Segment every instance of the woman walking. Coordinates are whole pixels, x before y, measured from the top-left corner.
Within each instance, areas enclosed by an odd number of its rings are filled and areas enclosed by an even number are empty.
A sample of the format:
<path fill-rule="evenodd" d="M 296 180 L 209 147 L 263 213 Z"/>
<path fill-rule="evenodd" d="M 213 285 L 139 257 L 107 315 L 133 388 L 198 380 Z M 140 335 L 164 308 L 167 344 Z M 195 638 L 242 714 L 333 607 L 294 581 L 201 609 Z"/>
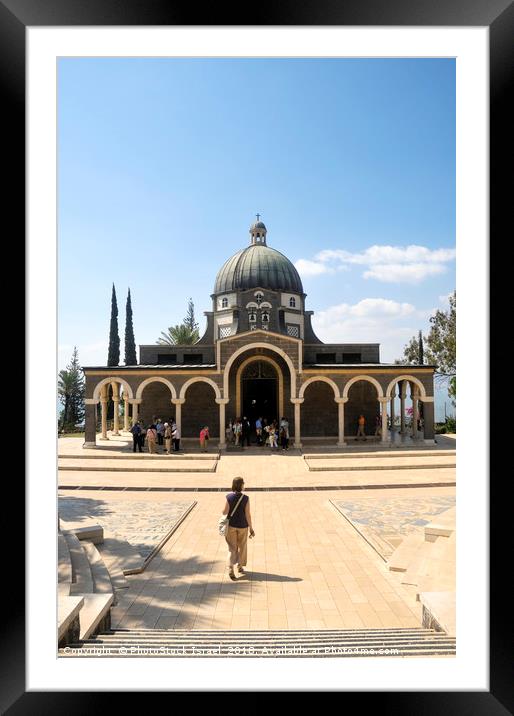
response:
<path fill-rule="evenodd" d="M 244 574 L 247 561 L 247 549 L 248 529 L 251 539 L 255 534 L 252 525 L 248 496 L 243 494 L 244 482 L 243 477 L 235 477 L 232 483 L 232 492 L 227 494 L 223 515 L 230 515 L 229 522 L 225 535 L 229 551 L 228 556 L 229 579 L 236 580 L 234 570 L 235 564 L 239 574 Z"/>
<path fill-rule="evenodd" d="M 156 428 L 154 424 L 153 424 L 148 427 L 146 434 L 146 437 L 150 454 L 156 453 L 156 448 L 157 432 Z"/>

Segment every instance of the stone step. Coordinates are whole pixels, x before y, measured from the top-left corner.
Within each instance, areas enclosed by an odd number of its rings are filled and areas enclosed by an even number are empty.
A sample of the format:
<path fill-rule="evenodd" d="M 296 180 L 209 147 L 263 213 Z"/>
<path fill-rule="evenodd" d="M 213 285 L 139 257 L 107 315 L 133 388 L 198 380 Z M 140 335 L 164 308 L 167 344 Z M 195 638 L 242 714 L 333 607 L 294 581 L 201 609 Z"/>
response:
<path fill-rule="evenodd" d="M 403 634 L 407 635 L 418 634 L 435 634 L 434 629 L 418 626 L 414 627 L 359 627 L 340 629 L 249 629 L 197 629 L 193 630 L 189 629 L 142 628 L 119 628 L 108 631 L 105 635 L 118 634 L 124 634 L 132 636 L 159 635 L 173 635 L 204 638 L 242 638 L 251 635 L 256 637 L 261 636 L 267 637 L 271 636 L 308 637 L 315 638 L 320 634 L 324 635 L 345 636 L 365 635 L 369 636 Z"/>
<path fill-rule="evenodd" d="M 203 461 L 198 464 L 188 466 L 185 461 L 181 462 L 174 460 L 168 462 L 164 461 L 151 465 L 145 462 L 137 461 L 140 464 L 122 464 L 114 460 L 108 459 L 104 459 L 101 465 L 93 464 L 76 464 L 75 460 L 63 461 L 59 461 L 58 470 L 61 472 L 71 471 L 76 472 L 125 472 L 188 473 L 209 473 L 216 472 L 218 460 L 212 460 L 207 463 Z"/>
<path fill-rule="evenodd" d="M 135 636 L 131 638 L 124 635 L 119 636 L 115 634 L 111 635 L 100 634 L 95 637 L 95 643 L 113 644 L 117 643 L 130 645 L 134 644 L 151 643 L 157 645 L 169 643 L 184 644 L 193 643 L 216 644 L 221 641 L 228 645 L 237 645 L 243 643 L 250 643 L 254 645 L 261 645 L 271 643 L 295 643 L 314 644 L 337 643 L 352 644 L 356 645 L 363 644 L 378 646 L 393 642 L 402 645 L 451 641 L 452 637 L 439 631 L 421 636 L 417 635 L 380 636 L 376 637 L 361 636 L 339 638 L 332 635 L 326 637 L 318 635 L 308 638 L 298 637 L 293 639 L 287 635 L 280 637 L 264 637 L 257 638 L 244 636 L 232 638 L 222 637 L 208 638 L 204 636 L 199 639 L 186 636 L 177 638 L 175 630 L 170 630 L 167 636 L 160 637 L 144 636 Z"/>
<path fill-rule="evenodd" d="M 455 639 L 441 632 L 420 627 L 407 629 L 323 630 L 240 631 L 236 632 L 219 631 L 163 630 L 115 630 L 100 634 L 93 639 L 68 645 L 74 650 L 67 653 L 60 649 L 60 654 L 65 656 L 82 655 L 106 655 L 141 656 L 141 649 L 151 656 L 259 656 L 263 657 L 286 656 L 430 656 L 455 654 Z"/>
<path fill-rule="evenodd" d="M 419 595 L 419 600 L 423 606 L 423 610 L 422 614 L 423 624 L 426 628 L 439 628 L 443 630 L 450 636 L 455 636 L 456 632 L 456 613 L 455 590 L 444 591 L 422 592 Z"/>
<path fill-rule="evenodd" d="M 85 552 L 80 541 L 73 532 L 63 531 L 64 536 L 66 540 L 70 555 L 72 568 L 72 582 L 70 586 L 70 595 L 80 595 L 94 592 L 94 585 L 90 565 Z"/>
<path fill-rule="evenodd" d="M 434 537 L 450 537 L 455 532 L 456 522 L 456 507 L 452 507 L 436 516 L 429 524 L 425 525 L 424 531 L 426 539 L 431 539 Z"/>
<path fill-rule="evenodd" d="M 308 470 L 311 472 L 326 472 L 335 471 L 339 472 L 354 471 L 400 470 L 429 469 L 456 468 L 456 463 L 453 459 L 446 462 L 422 463 L 396 464 L 383 464 L 382 460 L 378 464 L 352 465 L 345 465 L 344 463 L 336 465 L 331 465 L 313 466 L 307 461 Z"/>
<path fill-rule="evenodd" d="M 114 591 L 109 572 L 98 550 L 92 542 L 84 541 L 83 540 L 82 545 L 88 559 L 93 579 L 94 593 L 102 593 L 113 594 Z M 116 602 L 115 598 L 114 605 Z"/>
<path fill-rule="evenodd" d="M 393 452 L 389 451 L 374 451 L 358 453 L 346 453 L 342 452 L 336 453 L 303 453 L 304 460 L 314 460 L 353 459 L 351 460 L 360 459 L 378 458 L 385 459 L 395 459 L 403 457 L 411 458 L 414 457 L 455 457 L 457 451 L 453 450 L 445 450 L 435 451 L 428 448 L 422 450 L 417 449 L 409 451 L 403 451 L 397 450 Z"/>
<path fill-rule="evenodd" d="M 58 643 L 61 644 L 62 640 L 73 641 L 80 637 L 79 617 L 79 613 L 84 604 L 84 597 L 78 596 L 59 595 L 58 600 Z"/>
<path fill-rule="evenodd" d="M 110 608 L 114 600 L 114 595 L 112 594 L 84 594 L 84 603 L 80 612 L 80 640 L 86 640 L 97 631 L 102 631 L 110 627 Z"/>
<path fill-rule="evenodd" d="M 57 458 L 65 460 L 143 460 L 211 460 L 217 460 L 220 456 L 220 452 L 200 453 L 185 453 L 181 451 L 177 453 L 173 453 L 169 455 L 165 454 L 133 453 L 132 450 L 122 453 L 104 453 L 100 447 L 98 452 L 88 453 L 84 451 L 84 454 L 59 454 Z"/>
<path fill-rule="evenodd" d="M 425 540 L 423 531 L 421 530 L 407 536 L 397 548 L 387 562 L 388 570 L 398 572 L 405 572 L 415 556 L 417 552 L 423 545 L 428 544 Z"/>
<path fill-rule="evenodd" d="M 125 579 L 125 575 L 137 573 L 143 569 L 145 560 L 130 543 L 113 533 L 106 532 L 104 536 L 104 541 L 98 548 L 100 554 L 106 565 L 113 580 L 115 588 L 124 588 L 129 586 L 129 582 Z"/>
<path fill-rule="evenodd" d="M 90 519 L 85 518 L 79 521 L 81 522 L 66 521 L 61 518 L 59 519 L 60 529 L 64 532 L 72 533 L 80 540 L 87 540 L 97 544 L 103 542 L 103 527 Z"/>
<path fill-rule="evenodd" d="M 72 582 L 72 568 L 70 552 L 64 535 L 60 531 L 58 534 L 58 589 L 59 595 L 65 596 L 69 595 Z"/>

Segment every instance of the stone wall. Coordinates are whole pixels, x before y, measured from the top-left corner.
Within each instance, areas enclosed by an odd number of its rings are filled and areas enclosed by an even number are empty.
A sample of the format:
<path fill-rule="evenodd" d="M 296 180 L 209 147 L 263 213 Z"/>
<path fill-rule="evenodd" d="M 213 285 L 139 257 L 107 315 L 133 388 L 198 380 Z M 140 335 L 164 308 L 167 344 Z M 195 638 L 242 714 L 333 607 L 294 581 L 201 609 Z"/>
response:
<path fill-rule="evenodd" d="M 365 426 L 365 431 L 366 435 L 374 436 L 376 424 L 375 422 L 376 416 L 380 414 L 380 404 L 377 398 L 377 392 L 375 387 L 367 381 L 362 380 L 357 382 L 352 385 L 349 391 L 349 400 L 345 404 L 345 436 L 351 437 L 356 435 L 358 428 L 358 419 L 361 412 L 364 416 L 366 421 Z"/>
<path fill-rule="evenodd" d="M 326 436 L 338 436 L 338 406 L 334 399 L 334 391 L 332 387 L 324 382 L 318 381 L 312 383 L 306 388 L 304 396 L 304 401 L 301 407 L 301 434 L 303 437 Z"/>
<path fill-rule="evenodd" d="M 208 384 L 204 382 L 196 382 L 187 389 L 186 396 L 186 401 L 182 406 L 182 437 L 186 438 L 191 437 L 199 437 L 200 430 L 206 425 L 209 425 L 211 438 L 215 437 L 219 439 L 219 406 L 215 401 L 215 394 L 213 388 Z"/>
<path fill-rule="evenodd" d="M 170 417 L 174 417 L 175 411 L 175 407 L 171 402 L 171 393 L 168 387 L 162 383 L 158 382 L 153 382 L 145 387 L 142 397 L 142 401 L 139 407 L 138 415 L 145 428 L 153 422 L 154 418 L 160 418 L 165 422 L 169 422 Z"/>

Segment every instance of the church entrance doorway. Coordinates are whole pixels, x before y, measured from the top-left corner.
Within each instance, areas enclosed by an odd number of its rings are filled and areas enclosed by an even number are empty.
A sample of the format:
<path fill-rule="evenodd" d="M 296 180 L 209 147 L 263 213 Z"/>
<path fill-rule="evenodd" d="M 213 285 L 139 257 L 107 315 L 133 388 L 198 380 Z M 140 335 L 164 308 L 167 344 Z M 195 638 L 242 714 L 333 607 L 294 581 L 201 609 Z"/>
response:
<path fill-rule="evenodd" d="M 242 417 L 246 416 L 250 421 L 252 428 L 251 437 L 255 440 L 255 423 L 258 417 L 263 417 L 268 423 L 281 418 L 278 414 L 278 380 L 276 370 L 270 363 L 258 360 L 247 365 L 242 375 Z"/>

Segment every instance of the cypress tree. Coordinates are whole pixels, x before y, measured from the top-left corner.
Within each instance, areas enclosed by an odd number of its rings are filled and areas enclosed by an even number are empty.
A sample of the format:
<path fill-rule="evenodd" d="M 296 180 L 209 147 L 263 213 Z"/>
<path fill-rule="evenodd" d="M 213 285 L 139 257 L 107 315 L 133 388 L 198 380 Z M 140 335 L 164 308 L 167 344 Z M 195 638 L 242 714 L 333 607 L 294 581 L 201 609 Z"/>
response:
<path fill-rule="evenodd" d="M 418 361 L 420 365 L 423 365 L 424 361 L 424 356 L 423 343 L 422 332 L 420 329 L 419 333 L 418 346 Z"/>
<path fill-rule="evenodd" d="M 125 365 L 137 365 L 137 360 L 133 325 L 133 316 L 131 304 L 131 298 L 130 289 L 129 287 L 126 305 L 126 314 L 125 337 Z"/>
<path fill-rule="evenodd" d="M 120 342 L 118 328 L 118 312 L 115 287 L 113 282 L 111 305 L 110 336 L 109 334 L 108 366 L 118 366 L 120 357 Z"/>
<path fill-rule="evenodd" d="M 186 315 L 182 323 L 189 329 L 192 334 L 198 332 L 199 326 L 195 318 L 194 309 L 194 305 L 191 297 L 188 302 L 188 306 Z"/>
<path fill-rule="evenodd" d="M 59 372 L 58 383 L 58 390 L 59 398 L 63 406 L 60 416 L 60 426 L 62 430 L 72 431 L 76 424 L 80 423 L 84 417 L 84 398 L 85 392 L 84 379 L 79 362 L 77 349 L 75 346 L 71 360 L 66 369 Z"/>

